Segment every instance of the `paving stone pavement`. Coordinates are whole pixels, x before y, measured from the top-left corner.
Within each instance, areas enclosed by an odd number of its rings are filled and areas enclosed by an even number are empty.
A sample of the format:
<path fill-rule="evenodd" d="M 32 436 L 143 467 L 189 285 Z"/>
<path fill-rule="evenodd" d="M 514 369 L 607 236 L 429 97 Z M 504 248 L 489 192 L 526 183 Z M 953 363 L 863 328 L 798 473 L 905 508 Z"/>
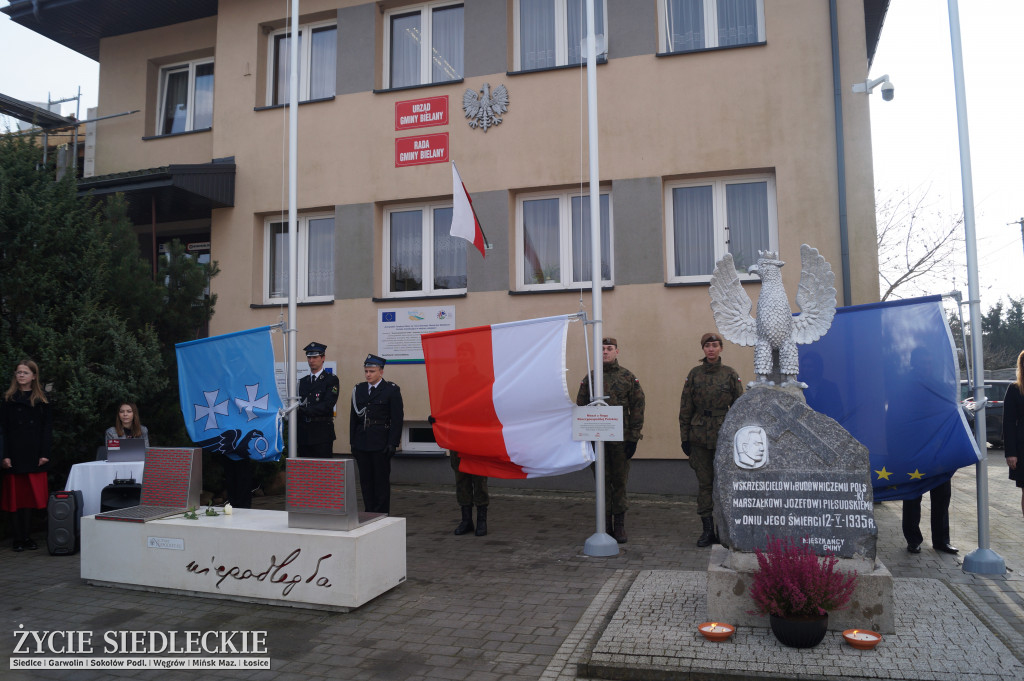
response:
<path fill-rule="evenodd" d="M 338 613 L 91 586 L 80 581 L 78 556 L 50 557 L 45 550 L 16 554 L 6 545 L 0 549 L 0 630 L 6 629 L 0 649 L 0 674 L 5 680 L 141 678 L 180 679 L 332 679 L 417 681 L 425 679 L 526 680 L 562 681 L 599 671 L 603 678 L 843 678 L 842 667 L 824 665 L 795 672 L 785 664 L 795 653 L 764 638 L 757 669 L 725 659 L 706 674 L 692 674 L 681 666 L 642 670 L 628 660 L 598 668 L 617 630 L 620 640 L 642 641 L 650 649 L 658 631 L 665 641 L 687 623 L 685 617 L 631 624 L 628 617 L 639 604 L 630 597 L 665 581 L 687 585 L 687 592 L 663 606 L 697 616 L 709 551 L 693 546 L 700 529 L 693 497 L 633 495 L 627 521 L 630 540 L 615 557 L 593 558 L 582 555 L 583 542 L 593 532 L 594 502 L 591 494 L 493 488 L 487 537 L 451 535 L 459 515 L 451 487 L 406 485 L 393 488 L 393 513 L 407 518 L 408 581 L 351 613 Z M 1008 574 L 991 578 L 962 573 L 962 558 L 936 553 L 926 543 L 920 555 L 907 554 L 900 530 L 900 503 L 888 501 L 875 506 L 879 557 L 901 582 L 907 627 L 926 619 L 920 594 L 941 617 L 941 604 L 958 606 L 947 627 L 970 618 L 973 631 L 1000 654 L 1008 672 L 1017 673 L 1024 649 L 1024 535 L 1019 492 L 1007 479 L 1001 451 L 990 451 L 991 545 L 1007 562 Z M 91 630 L 99 640 L 106 631 L 267 630 L 272 669 L 248 671 L 10 670 L 14 633 L 22 625 L 29 630 Z M 913 649 L 896 648 L 892 667 L 881 666 L 882 655 L 860 655 L 861 678 L 926 678 L 905 670 L 936 670 L 931 660 L 958 656 L 936 639 L 922 638 Z M 953 542 L 965 553 L 977 546 L 974 470 L 966 468 L 954 477 Z M 935 679 L 1002 678 L 961 674 L 952 663 Z M 688 655 L 681 640 L 704 646 L 690 631 L 671 644 Z M 259 499 L 261 508 L 283 508 L 282 497 Z"/>

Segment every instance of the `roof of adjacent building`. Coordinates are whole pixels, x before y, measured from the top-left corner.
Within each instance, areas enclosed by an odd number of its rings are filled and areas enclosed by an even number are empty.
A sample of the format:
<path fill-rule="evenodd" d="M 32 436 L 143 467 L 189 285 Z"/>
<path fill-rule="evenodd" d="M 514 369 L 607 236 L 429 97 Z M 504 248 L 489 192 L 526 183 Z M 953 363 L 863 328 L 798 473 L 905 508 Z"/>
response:
<path fill-rule="evenodd" d="M 0 113 L 8 115 L 18 120 L 33 124 L 44 129 L 59 127 L 73 127 L 76 123 L 73 117 L 66 117 L 31 103 L 20 100 L 0 93 Z"/>
<path fill-rule="evenodd" d="M 11 0 L 9 5 L 1 9 L 17 23 L 94 60 L 99 60 L 99 43 L 101 39 L 194 20 L 217 15 L 218 0 L 160 0 L 156 2 L 140 2 L 136 0 Z M 890 0 L 863 0 L 866 32 L 866 50 L 869 63 L 873 59 Z"/>

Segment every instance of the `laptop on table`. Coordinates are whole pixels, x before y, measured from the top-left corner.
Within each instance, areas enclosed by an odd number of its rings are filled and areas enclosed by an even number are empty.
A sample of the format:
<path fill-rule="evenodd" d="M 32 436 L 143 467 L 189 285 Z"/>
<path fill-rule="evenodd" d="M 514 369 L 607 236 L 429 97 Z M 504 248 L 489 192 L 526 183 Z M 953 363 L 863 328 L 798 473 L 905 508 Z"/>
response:
<path fill-rule="evenodd" d="M 141 438 L 127 437 L 128 438 L 112 439 L 107 441 L 106 446 L 106 461 L 111 462 L 144 461 L 146 457 L 145 439 Z"/>
<path fill-rule="evenodd" d="M 140 505 L 95 514 L 97 519 L 133 522 L 146 522 L 184 513 L 192 507 L 198 508 L 201 488 L 201 448 L 151 448 L 146 451 Z"/>

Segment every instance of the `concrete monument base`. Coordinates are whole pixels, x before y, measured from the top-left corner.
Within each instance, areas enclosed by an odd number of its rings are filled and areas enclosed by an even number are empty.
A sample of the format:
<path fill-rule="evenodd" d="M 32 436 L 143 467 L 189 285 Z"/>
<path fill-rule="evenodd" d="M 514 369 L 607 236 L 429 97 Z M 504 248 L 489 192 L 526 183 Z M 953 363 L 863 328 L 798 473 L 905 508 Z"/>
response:
<path fill-rule="evenodd" d="M 707 617 L 709 621 L 721 621 L 740 626 L 770 627 L 769 617 L 747 612 L 757 608 L 748 592 L 758 567 L 755 553 L 735 552 L 721 545 L 713 545 L 707 575 Z M 895 632 L 895 620 L 892 575 L 879 560 L 840 559 L 837 568 L 845 572 L 858 571 L 857 586 L 847 609 L 830 612 L 828 629 L 835 631 L 856 628 L 873 630 L 879 633 L 890 634 Z"/>
<path fill-rule="evenodd" d="M 350 531 L 331 531 L 288 527 L 288 513 L 280 511 L 235 509 L 232 515 L 205 516 L 201 510 L 196 521 L 179 516 L 146 523 L 120 522 L 86 517 L 81 520 L 81 576 L 88 583 L 281 605 L 341 611 L 356 608 L 406 580 L 406 519 L 386 517 Z"/>

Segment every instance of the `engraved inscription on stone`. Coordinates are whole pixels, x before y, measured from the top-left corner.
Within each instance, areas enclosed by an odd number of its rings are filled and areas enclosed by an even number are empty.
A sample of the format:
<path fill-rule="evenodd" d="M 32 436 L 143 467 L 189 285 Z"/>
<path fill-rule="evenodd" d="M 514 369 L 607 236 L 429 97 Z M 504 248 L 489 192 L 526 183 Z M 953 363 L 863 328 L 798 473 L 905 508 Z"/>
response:
<path fill-rule="evenodd" d="M 835 421 L 811 409 L 801 400 L 783 389 L 757 386 L 740 397 L 730 409 L 720 431 L 715 459 L 714 512 L 721 542 L 734 551 L 749 552 L 765 547 L 770 535 L 808 542 L 818 555 L 832 554 L 842 558 L 875 559 L 877 534 L 873 514 L 873 499 L 867 450 Z"/>
<path fill-rule="evenodd" d="M 767 438 L 764 429 L 758 426 L 746 426 L 738 430 L 734 438 L 734 460 L 737 466 L 746 469 L 757 469 L 767 464 L 768 460 Z"/>
<path fill-rule="evenodd" d="M 788 475 L 766 475 L 758 480 L 733 480 L 730 504 L 732 510 L 733 534 L 757 537 L 766 533 L 777 535 L 784 533 L 806 538 L 818 552 L 827 551 L 838 555 L 844 553 L 844 548 L 851 532 L 856 535 L 875 528 L 869 486 L 856 476 L 825 476 L 810 474 L 804 479 Z"/>

